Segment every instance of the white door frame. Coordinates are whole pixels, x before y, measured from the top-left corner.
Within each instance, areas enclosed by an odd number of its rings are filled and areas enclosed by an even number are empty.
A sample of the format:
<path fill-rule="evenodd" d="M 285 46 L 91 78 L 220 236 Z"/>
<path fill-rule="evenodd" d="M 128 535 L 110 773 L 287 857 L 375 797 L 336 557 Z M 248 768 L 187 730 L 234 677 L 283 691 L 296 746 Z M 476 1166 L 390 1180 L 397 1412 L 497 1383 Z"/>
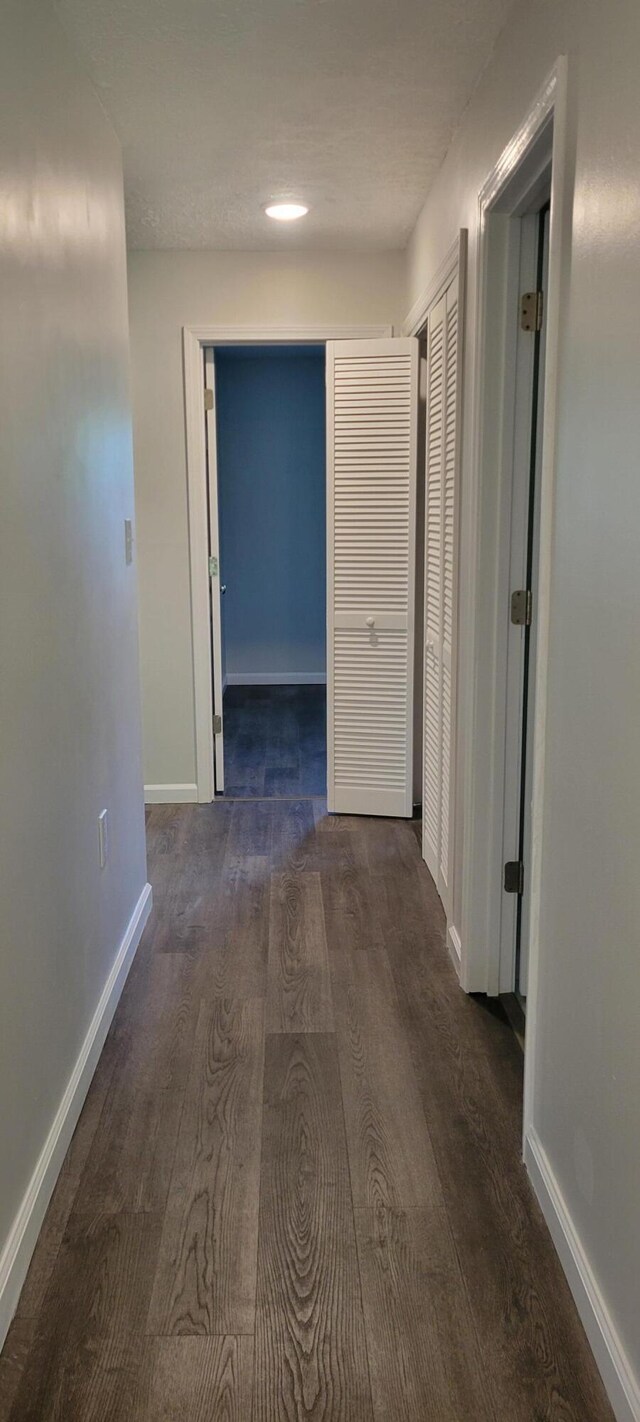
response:
<path fill-rule="evenodd" d="M 527 567 L 531 489 L 531 440 L 534 393 L 535 336 L 519 328 L 518 315 L 520 294 L 537 288 L 540 208 L 550 200 L 548 184 L 543 192 L 536 191 L 533 212 L 509 221 L 508 282 L 511 332 L 507 334 L 511 374 L 509 397 L 513 420 L 510 450 L 506 442 L 509 432 L 505 431 L 505 459 L 509 469 L 501 527 L 510 529 L 509 560 L 501 568 L 509 583 L 501 585 L 500 600 L 507 623 L 505 682 L 505 740 L 502 863 L 519 859 L 521 784 L 524 752 L 526 759 L 525 777 L 528 783 L 531 775 L 530 734 L 527 730 L 527 746 L 523 746 L 524 712 L 525 628 L 511 625 L 508 617 L 510 594 L 517 589 L 533 586 L 533 617 L 531 631 L 528 706 L 533 708 L 535 693 L 535 653 L 537 634 L 537 546 L 532 585 L 527 584 Z M 519 895 L 502 893 L 500 897 L 500 964 L 497 991 L 513 994 L 516 977 L 516 942 Z M 525 885 L 522 903 L 522 939 L 528 941 L 528 913 L 525 920 L 525 904 L 529 898 L 531 861 L 528 849 L 525 855 Z M 546 337 L 546 318 L 542 321 L 541 390 L 544 395 L 544 344 Z M 535 473 L 535 504 L 539 505 L 539 467 Z M 539 448 L 535 462 L 539 466 Z"/>
<path fill-rule="evenodd" d="M 222 618 L 221 598 L 223 590 L 221 583 L 220 530 L 217 446 L 217 428 L 215 352 L 213 347 L 204 347 L 205 387 L 211 393 L 211 403 L 205 406 L 208 496 L 209 553 L 216 566 L 215 575 L 209 575 L 210 600 L 210 630 L 212 654 L 212 712 L 220 717 L 222 729 L 214 734 L 215 785 L 216 793 L 224 792 L 223 659 Z"/>
<path fill-rule="evenodd" d="M 536 184 L 552 163 L 549 278 L 546 308 L 546 367 L 540 499 L 540 544 L 533 746 L 532 861 L 530 868 L 530 956 L 524 1110 L 525 1139 L 532 1120 L 536 1041 L 547 679 L 557 432 L 557 394 L 563 289 L 571 245 L 571 211 L 567 154 L 567 63 L 561 56 L 480 192 L 476 256 L 476 320 L 470 466 L 465 512 L 468 532 L 463 617 L 466 633 L 462 653 L 473 682 L 462 709 L 462 742 L 473 750 L 463 758 L 464 829 L 462 871 L 462 982 L 467 991 L 497 992 L 499 987 L 504 799 L 505 719 L 508 622 L 504 600 L 508 596 L 509 524 L 512 465 L 513 408 L 509 408 L 510 363 L 506 356 L 508 318 L 504 305 L 509 272 L 508 230 L 512 219 L 530 207 Z"/>
<path fill-rule="evenodd" d="M 329 340 L 387 337 L 393 333 L 390 325 L 253 326 L 211 324 L 183 326 L 183 354 L 190 563 L 190 578 L 197 799 L 199 803 L 208 803 L 214 799 L 214 758 L 212 664 L 209 593 L 208 501 L 203 390 L 203 349 L 220 345 L 324 344 Z"/>

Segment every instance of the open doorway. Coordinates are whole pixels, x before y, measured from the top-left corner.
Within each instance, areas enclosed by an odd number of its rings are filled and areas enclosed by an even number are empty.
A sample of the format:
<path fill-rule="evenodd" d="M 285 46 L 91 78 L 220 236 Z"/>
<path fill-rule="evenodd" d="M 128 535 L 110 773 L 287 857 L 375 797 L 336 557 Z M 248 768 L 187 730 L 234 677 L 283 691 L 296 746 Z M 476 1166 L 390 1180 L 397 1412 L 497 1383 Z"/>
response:
<path fill-rule="evenodd" d="M 204 349 L 207 416 L 211 613 L 216 779 L 216 793 L 235 798 L 322 796 L 326 791 L 326 443 L 324 345 L 233 345 Z"/>
<path fill-rule="evenodd" d="M 513 355 L 511 512 L 510 516 L 508 626 L 507 636 L 503 853 L 504 862 L 501 931 L 501 989 L 516 1029 L 524 1035 L 529 973 L 533 774 L 533 731 L 535 719 L 540 539 L 540 504 L 544 418 L 546 307 L 548 297 L 550 168 L 540 175 L 526 211 L 512 221 L 514 254 L 517 258 L 517 298 L 511 304 L 511 346 Z"/>

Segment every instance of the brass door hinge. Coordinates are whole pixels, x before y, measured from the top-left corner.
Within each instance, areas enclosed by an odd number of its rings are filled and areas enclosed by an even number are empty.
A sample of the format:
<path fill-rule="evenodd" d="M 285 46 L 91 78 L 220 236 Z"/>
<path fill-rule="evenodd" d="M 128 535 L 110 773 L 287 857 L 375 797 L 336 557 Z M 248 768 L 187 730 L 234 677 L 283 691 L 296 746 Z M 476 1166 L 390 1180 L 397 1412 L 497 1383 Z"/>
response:
<path fill-rule="evenodd" d="M 536 332 L 541 330 L 543 319 L 543 291 L 538 291 L 524 293 L 521 297 L 520 306 L 520 321 L 521 329 L 525 331 Z"/>
<path fill-rule="evenodd" d="M 222 734 L 222 719 L 221 715 L 215 714 L 213 717 L 213 730 L 214 734 Z"/>
<path fill-rule="evenodd" d="M 209 556 L 208 563 L 208 569 L 210 578 L 218 576 L 218 561 L 217 557 L 213 556 Z"/>
<path fill-rule="evenodd" d="M 204 407 L 206 412 L 212 411 L 214 407 L 214 394 L 213 390 L 209 388 L 205 388 L 204 393 Z"/>
<path fill-rule="evenodd" d="M 510 614 L 512 624 L 518 626 L 530 626 L 532 619 L 532 599 L 531 590 L 527 589 L 521 589 L 513 592 L 511 596 L 511 610 Z"/>

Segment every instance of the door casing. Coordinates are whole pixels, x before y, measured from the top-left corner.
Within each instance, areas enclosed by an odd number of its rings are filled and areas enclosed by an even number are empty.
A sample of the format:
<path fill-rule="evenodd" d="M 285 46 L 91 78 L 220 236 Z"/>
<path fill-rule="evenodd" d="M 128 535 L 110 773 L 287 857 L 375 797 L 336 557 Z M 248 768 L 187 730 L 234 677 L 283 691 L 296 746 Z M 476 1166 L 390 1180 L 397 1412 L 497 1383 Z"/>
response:
<path fill-rule="evenodd" d="M 205 417 L 202 374 L 204 349 L 221 345 L 325 344 L 327 340 L 382 338 L 393 334 L 390 325 L 249 326 L 204 324 L 183 326 L 183 358 L 188 506 L 195 749 L 197 799 L 199 803 L 211 803 L 215 794 L 214 758 L 212 652 L 209 576 L 209 496 L 205 436 Z"/>

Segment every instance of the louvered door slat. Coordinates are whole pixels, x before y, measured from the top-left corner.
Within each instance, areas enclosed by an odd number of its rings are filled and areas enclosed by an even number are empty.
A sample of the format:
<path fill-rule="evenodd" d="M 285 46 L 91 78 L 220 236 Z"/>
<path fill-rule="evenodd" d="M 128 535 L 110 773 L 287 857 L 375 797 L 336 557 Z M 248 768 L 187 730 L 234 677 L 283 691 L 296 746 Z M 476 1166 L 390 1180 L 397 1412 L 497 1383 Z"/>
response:
<path fill-rule="evenodd" d="M 458 285 L 457 278 L 446 292 L 446 349 L 445 372 L 444 435 L 442 574 L 442 776 L 439 860 L 439 886 L 443 901 L 448 902 L 451 873 L 451 850 L 450 827 L 452 788 L 453 680 L 452 676 L 453 658 L 455 592 L 455 565 L 458 425 L 457 415 L 458 391 Z"/>
<path fill-rule="evenodd" d="M 418 348 L 413 339 L 391 339 L 372 342 L 334 342 L 327 345 L 328 555 L 328 806 L 333 811 L 407 816 L 412 814 L 413 604 L 415 584 L 415 504 Z"/>
<path fill-rule="evenodd" d="M 442 687 L 441 629 L 442 615 L 442 550 L 445 366 L 446 307 L 444 298 L 434 309 L 429 318 L 427 348 L 425 493 L 425 604 L 423 806 L 423 856 L 436 882 L 438 875 L 441 812 L 441 709 Z"/>
<path fill-rule="evenodd" d="M 460 276 L 456 277 L 429 315 L 427 331 L 426 489 L 425 508 L 425 605 L 423 855 L 435 879 L 447 913 L 451 912 L 456 664 L 457 519 L 458 515 L 460 367 L 459 310 Z"/>

